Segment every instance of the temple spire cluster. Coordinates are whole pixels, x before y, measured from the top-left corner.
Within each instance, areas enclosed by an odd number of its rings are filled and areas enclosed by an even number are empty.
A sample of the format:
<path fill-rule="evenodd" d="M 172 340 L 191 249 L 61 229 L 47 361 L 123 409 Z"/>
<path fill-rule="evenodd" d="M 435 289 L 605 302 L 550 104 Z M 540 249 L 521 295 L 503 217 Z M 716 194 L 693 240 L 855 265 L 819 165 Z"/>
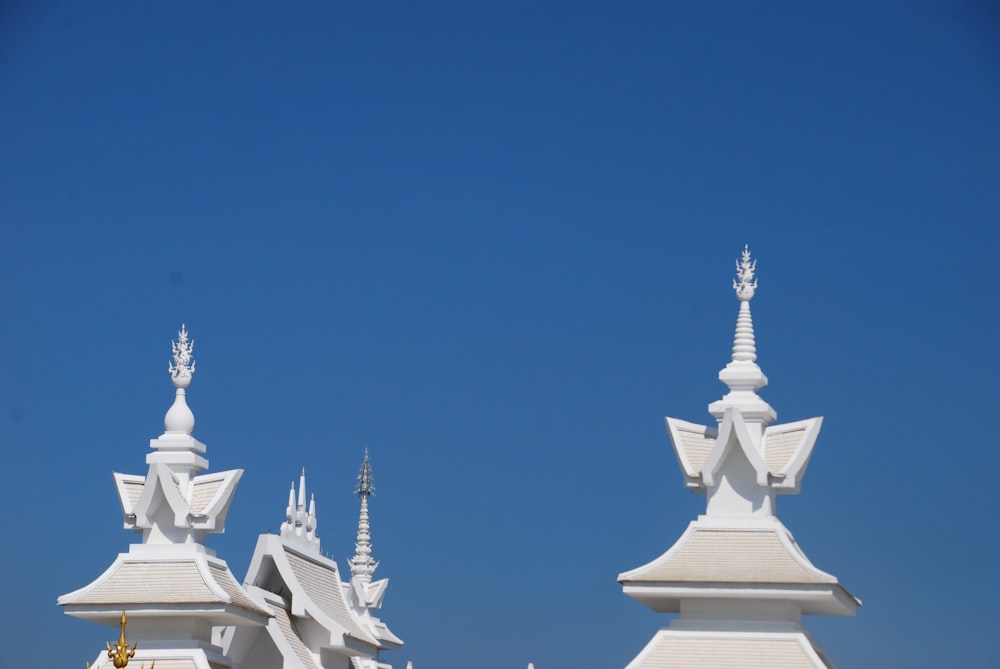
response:
<path fill-rule="evenodd" d="M 768 381 L 759 366 L 750 303 L 757 291 L 756 263 L 746 246 L 736 265 L 737 274 L 732 286 L 740 305 L 730 361 L 718 375 L 729 391 L 707 408 L 718 424 L 707 426 L 668 417 L 665 421 L 687 486 L 694 492 L 707 494 L 706 509 L 665 553 L 651 562 L 618 575 L 625 593 L 659 612 L 681 614 L 657 634 L 626 669 L 698 666 L 762 669 L 780 666 L 809 668 L 833 666 L 801 626 L 801 615 L 853 615 L 861 602 L 840 585 L 836 577 L 814 567 L 775 514 L 778 495 L 798 493 L 822 422 L 820 417 L 779 425 L 773 424 L 778 415 L 757 393 Z"/>
<path fill-rule="evenodd" d="M 99 653 L 92 669 L 122 669 L 130 657 L 181 669 L 392 669 L 379 655 L 403 644 L 374 613 L 384 598 L 389 580 L 370 582 L 377 563 L 372 560 L 367 500 L 374 491 L 367 450 L 358 489 L 362 505 L 351 582 L 343 582 L 336 562 L 320 553 L 315 495 L 307 495 L 305 467 L 297 485 L 292 482 L 279 535 L 261 534 L 242 585 L 232 574 L 226 562 L 203 544 L 207 535 L 222 532 L 242 469 L 207 474 L 206 446 L 193 437 L 194 417 L 186 398 L 195 370 L 194 343 L 184 325 L 171 345 L 173 354 L 168 369 L 175 393 L 164 419 L 164 434 L 150 441 L 146 475 L 114 473 L 126 527 L 142 536 L 99 577 L 85 587 L 58 598 L 67 614 L 123 628 L 119 646 L 112 654 Z M 136 645 L 124 648 L 125 614 L 127 610 Z"/>
<path fill-rule="evenodd" d="M 320 539 L 316 533 L 317 523 L 315 496 L 311 494 L 307 508 L 306 501 L 306 475 L 304 466 L 301 471 L 297 496 L 294 481 L 292 482 L 288 498 L 288 504 L 286 508 L 286 518 L 280 527 L 280 536 L 291 544 L 296 545 L 308 551 L 319 552 L 320 546 Z"/>

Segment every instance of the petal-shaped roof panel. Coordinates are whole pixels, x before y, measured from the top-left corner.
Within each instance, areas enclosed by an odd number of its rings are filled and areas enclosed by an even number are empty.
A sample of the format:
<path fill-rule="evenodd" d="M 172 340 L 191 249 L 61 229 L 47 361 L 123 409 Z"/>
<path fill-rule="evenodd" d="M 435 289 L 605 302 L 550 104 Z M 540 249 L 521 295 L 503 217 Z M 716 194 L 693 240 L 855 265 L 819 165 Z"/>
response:
<path fill-rule="evenodd" d="M 665 420 L 678 460 L 687 479 L 697 479 L 701 474 L 702 467 L 715 445 L 718 432 L 717 428 L 712 428 L 674 418 L 668 417 Z"/>

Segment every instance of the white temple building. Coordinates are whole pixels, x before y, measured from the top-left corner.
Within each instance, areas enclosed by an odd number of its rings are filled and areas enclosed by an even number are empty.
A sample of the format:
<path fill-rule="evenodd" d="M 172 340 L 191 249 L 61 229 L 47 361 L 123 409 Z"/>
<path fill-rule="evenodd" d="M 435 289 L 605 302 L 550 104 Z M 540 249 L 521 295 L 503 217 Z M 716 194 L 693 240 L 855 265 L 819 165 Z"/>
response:
<path fill-rule="evenodd" d="M 626 669 L 646 669 L 674 667 L 710 669 L 828 668 L 834 666 L 800 624 L 802 615 L 853 615 L 861 602 L 840 585 L 836 577 L 813 566 L 775 514 L 778 495 L 798 493 L 822 422 L 820 417 L 775 426 L 776 412 L 757 393 L 768 381 L 758 365 L 750 304 L 756 290 L 755 264 L 746 248 L 737 264 L 736 294 L 740 304 L 731 362 L 718 374 L 730 392 L 707 408 L 718 424 L 707 426 L 668 417 L 665 422 L 688 488 L 707 497 L 706 510 L 664 554 L 647 564 L 618 575 L 625 593 L 658 612 L 681 614 L 653 638 Z"/>
<path fill-rule="evenodd" d="M 146 475 L 113 473 L 127 529 L 142 535 L 93 582 L 58 599 L 67 614 L 122 628 L 118 646 L 98 653 L 92 669 L 122 669 L 126 663 L 158 669 L 391 669 L 381 655 L 404 644 L 375 614 L 381 608 L 389 580 L 372 580 L 378 565 L 372 555 L 369 500 L 374 491 L 371 467 L 366 449 L 356 490 L 360 507 L 354 555 L 348 560 L 350 579 L 342 582 L 337 562 L 321 554 L 315 498 L 307 496 L 305 470 L 291 486 L 279 535 L 260 535 L 245 579 L 239 583 L 224 560 L 203 544 L 208 534 L 222 532 L 242 470 L 209 473 L 205 445 L 192 436 L 195 420 L 185 398 L 194 373 L 193 343 L 182 325 L 169 370 L 176 392 L 164 420 L 165 432 L 150 442 Z M 775 514 L 778 495 L 798 493 L 823 420 L 817 417 L 776 426 L 776 411 L 757 394 L 768 380 L 758 365 L 750 302 L 756 292 L 755 263 L 745 248 L 733 286 L 740 304 L 731 360 L 718 376 L 730 391 L 707 407 L 717 424 L 708 426 L 667 417 L 665 422 L 688 488 L 707 497 L 706 509 L 661 557 L 617 576 L 626 594 L 658 612 L 680 614 L 656 634 L 625 669 L 808 669 L 834 666 L 800 624 L 803 615 L 854 615 L 861 603 L 836 578 L 813 565 Z M 125 645 L 125 611 L 128 615 L 128 635 L 138 648 Z"/>
<path fill-rule="evenodd" d="M 403 644 L 372 612 L 380 608 L 388 583 L 388 579 L 372 582 L 371 577 L 378 564 L 372 559 L 368 520 L 368 498 L 373 491 L 371 470 L 366 450 L 358 488 L 362 506 L 355 555 L 350 561 L 352 576 L 349 583 L 341 583 L 336 562 L 322 555 L 316 529 L 315 499 L 311 499 L 307 511 L 304 469 L 301 476 L 297 499 L 294 482 L 290 491 L 285 523 L 281 525 L 280 536 L 265 534 L 259 537 L 244 585 L 253 600 L 274 613 L 265 630 L 234 626 L 226 628 L 221 636 L 223 648 L 236 667 L 247 669 L 330 669 L 342 667 L 357 669 L 391 669 L 391 665 L 379 661 L 379 651 L 397 649 Z"/>
<path fill-rule="evenodd" d="M 243 470 L 207 473 L 206 445 L 193 438 L 194 418 L 185 398 L 194 373 L 193 344 L 182 326 L 169 369 L 176 390 L 174 402 L 166 414 L 164 434 L 150 441 L 146 476 L 114 473 L 126 528 L 141 534 L 141 540 L 116 558 L 109 568 L 89 585 L 58 598 L 67 614 L 121 628 L 124 643 L 124 610 L 128 615 L 128 640 L 139 643 L 131 664 L 168 669 L 392 669 L 380 659 L 380 651 L 398 649 L 403 643 L 373 613 L 381 606 L 388 580 L 371 581 L 377 564 L 372 557 L 367 501 L 374 489 L 366 450 L 358 487 L 361 507 L 355 554 L 351 561 L 351 582 L 341 582 L 336 562 L 320 554 L 315 499 L 306 507 L 305 471 L 301 476 L 297 498 L 293 483 L 280 536 L 265 534 L 260 537 L 244 584 L 238 583 L 225 562 L 203 544 L 207 535 L 224 531 L 225 519 Z M 117 665 L 110 648 L 93 662 L 92 669 L 110 669 Z"/>

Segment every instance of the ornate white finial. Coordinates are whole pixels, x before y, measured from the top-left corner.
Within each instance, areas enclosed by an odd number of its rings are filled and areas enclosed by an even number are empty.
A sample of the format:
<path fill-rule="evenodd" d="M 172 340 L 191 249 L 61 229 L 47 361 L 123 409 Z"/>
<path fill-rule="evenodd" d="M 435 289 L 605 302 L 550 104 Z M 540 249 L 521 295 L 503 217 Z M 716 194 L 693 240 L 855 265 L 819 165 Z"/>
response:
<path fill-rule="evenodd" d="M 738 299 L 742 301 L 748 301 L 752 299 L 755 293 L 757 286 L 757 282 L 755 276 L 756 260 L 751 261 L 751 255 L 746 244 L 741 259 L 736 261 L 737 276 L 733 283 Z"/>
<path fill-rule="evenodd" d="M 189 340 L 185 325 L 183 323 L 176 342 L 171 342 L 173 355 L 173 362 L 167 364 L 174 384 L 176 388 L 187 388 L 195 371 L 195 362 L 192 357 L 194 342 Z"/>
<path fill-rule="evenodd" d="M 361 499 L 361 505 L 356 543 L 355 555 L 349 560 L 352 576 L 369 583 L 378 565 L 372 556 L 368 507 L 368 498 L 375 492 L 367 448 L 366 448 L 356 493 Z"/>
<path fill-rule="evenodd" d="M 195 423 L 194 416 L 186 402 L 186 389 L 190 384 L 195 368 L 192 356 L 194 341 L 189 341 L 187 329 L 182 323 L 177 342 L 172 342 L 173 362 L 168 364 L 168 369 L 171 375 L 176 391 L 174 401 L 164 418 L 165 432 L 171 434 L 188 435 L 192 433 Z"/>

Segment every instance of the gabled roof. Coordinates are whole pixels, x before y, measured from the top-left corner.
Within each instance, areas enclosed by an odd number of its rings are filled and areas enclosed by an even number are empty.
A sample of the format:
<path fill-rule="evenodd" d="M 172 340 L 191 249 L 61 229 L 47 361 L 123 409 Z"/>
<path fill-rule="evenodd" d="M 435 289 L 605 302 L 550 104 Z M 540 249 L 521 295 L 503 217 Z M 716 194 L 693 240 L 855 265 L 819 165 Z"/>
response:
<path fill-rule="evenodd" d="M 346 643 L 346 636 L 375 648 L 381 647 L 380 642 L 360 625 L 345 597 L 336 563 L 318 554 L 307 555 L 288 546 L 277 536 L 266 534 L 259 537 L 245 583 L 270 591 L 275 587 L 269 584 L 265 566 L 270 562 L 277 570 L 291 603 L 290 611 L 293 616 L 310 616 L 329 632 L 331 647 L 343 647 Z"/>
<path fill-rule="evenodd" d="M 308 557 L 284 545 L 284 553 L 296 581 L 301 589 L 301 593 L 331 620 L 341 625 L 349 636 L 377 645 L 376 640 L 359 625 L 351 611 L 345 598 L 336 564 L 320 556 Z M 296 592 L 293 588 L 293 607 Z"/>

